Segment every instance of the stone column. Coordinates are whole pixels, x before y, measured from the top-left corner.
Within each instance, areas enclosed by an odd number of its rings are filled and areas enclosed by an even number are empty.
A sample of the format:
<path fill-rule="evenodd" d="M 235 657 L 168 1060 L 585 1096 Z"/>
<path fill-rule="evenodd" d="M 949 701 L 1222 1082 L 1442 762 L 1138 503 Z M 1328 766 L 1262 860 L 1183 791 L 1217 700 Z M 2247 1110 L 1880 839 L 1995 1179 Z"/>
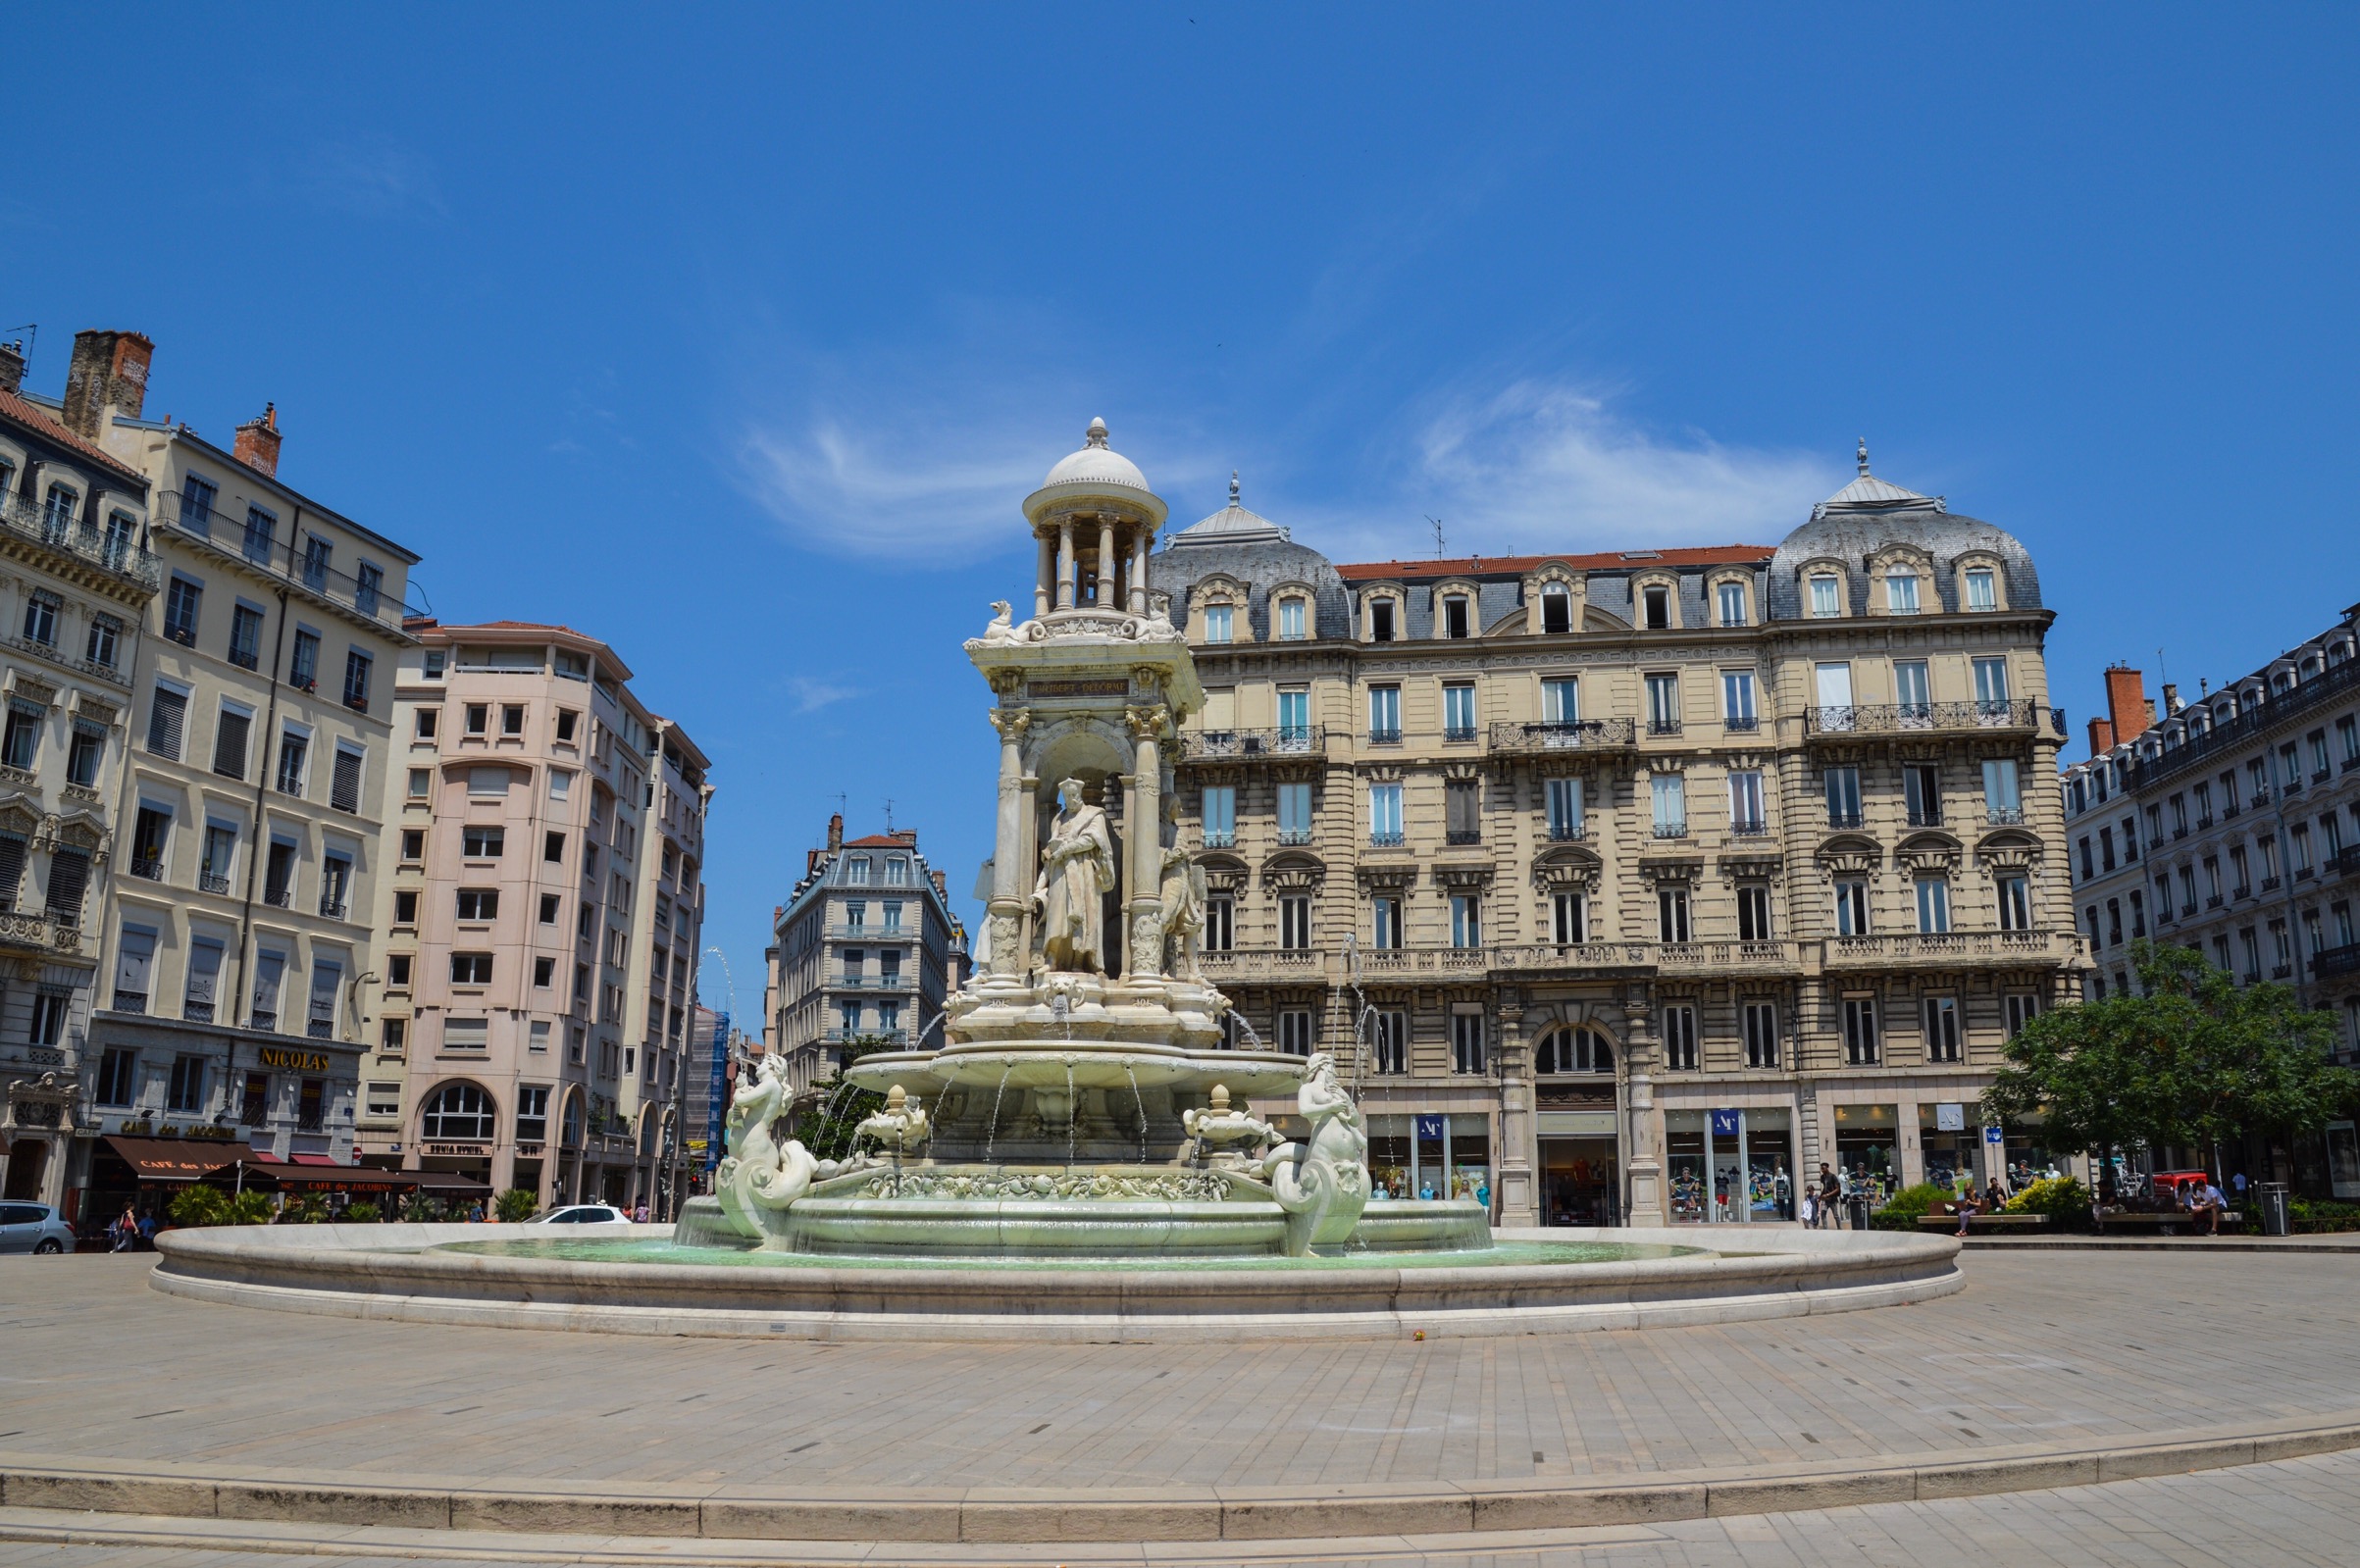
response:
<path fill-rule="evenodd" d="M 1073 537 L 1073 524 L 1070 518 L 1060 520 L 1058 527 L 1056 604 L 1057 609 L 1073 609 L 1075 601 L 1076 566 Z"/>
<path fill-rule="evenodd" d="M 1503 1000 L 1500 1024 L 1500 1041 L 1502 1082 L 1499 1147 L 1494 1153 L 1500 1202 L 1500 1226 L 1509 1228 L 1537 1226 L 1540 1222 L 1534 1160 L 1536 1151 L 1534 1094 L 1520 1008 L 1513 1009 Z"/>
<path fill-rule="evenodd" d="M 1031 719 L 1029 710 L 996 709 L 989 715 L 1001 740 L 999 781 L 993 885 L 988 908 L 991 975 L 1022 979 L 1026 955 L 1021 949 L 1021 930 L 1024 901 L 1029 891 L 1030 857 L 1025 853 L 1033 798 L 1022 770 L 1022 742 Z"/>
<path fill-rule="evenodd" d="M 1016 973 L 1020 978 L 1029 974 L 1033 932 L 1033 917 L 1030 900 L 1038 870 L 1039 848 L 1039 777 L 1027 774 L 1018 777 L 1017 848 L 1013 863 L 1018 911 L 1015 934 Z"/>
<path fill-rule="evenodd" d="M 1097 603 L 1102 609 L 1114 610 L 1119 608 L 1115 590 L 1114 522 L 1111 516 L 1102 514 L 1100 521 L 1100 541 L 1097 580 Z"/>
<path fill-rule="evenodd" d="M 1669 1224 L 1662 1159 L 1660 1122 L 1653 1103 L 1650 1071 L 1657 1043 L 1651 1000 L 1641 995 L 1626 1001 L 1625 1054 L 1628 1065 L 1625 1127 L 1628 1206 L 1623 1221 L 1629 1226 L 1662 1227 Z"/>
<path fill-rule="evenodd" d="M 1158 917 L 1161 871 L 1161 805 L 1159 741 L 1169 714 L 1162 704 L 1126 708 L 1126 720 L 1135 748 L 1127 808 L 1129 865 L 1126 877 L 1130 938 L 1126 976 L 1133 979 L 1154 978 L 1162 973 Z"/>
<path fill-rule="evenodd" d="M 1055 547 L 1049 535 L 1044 531 L 1038 537 L 1036 589 L 1034 613 L 1036 617 L 1046 615 L 1052 607 L 1055 588 Z"/>
<path fill-rule="evenodd" d="M 1149 559 L 1154 530 L 1144 526 L 1135 526 L 1132 546 L 1127 608 L 1131 614 L 1145 616 L 1149 610 Z"/>

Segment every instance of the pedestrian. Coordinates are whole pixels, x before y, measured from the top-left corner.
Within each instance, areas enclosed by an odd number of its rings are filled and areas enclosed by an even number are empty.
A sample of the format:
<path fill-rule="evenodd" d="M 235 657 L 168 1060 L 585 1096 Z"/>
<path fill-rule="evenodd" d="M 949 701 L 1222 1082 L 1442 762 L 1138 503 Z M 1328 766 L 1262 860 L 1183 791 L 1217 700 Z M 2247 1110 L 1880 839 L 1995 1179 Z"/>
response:
<path fill-rule="evenodd" d="M 1821 1228 L 1830 1228 L 1830 1211 L 1836 1208 L 1842 1193 L 1842 1182 L 1826 1162 L 1822 1162 L 1819 1176 L 1819 1224 Z M 1840 1228 L 1841 1220 L 1840 1213 L 1835 1213 L 1833 1219 L 1835 1228 Z"/>
<path fill-rule="evenodd" d="M 2237 1208 L 2241 1211 L 2245 1208 L 2247 1193 L 2247 1178 L 2241 1170 L 2233 1174 L 2232 1181 L 2232 1189 L 2235 1196 Z"/>
<path fill-rule="evenodd" d="M 137 1222 L 137 1228 L 141 1244 L 148 1250 L 153 1250 L 153 1241 L 159 1223 L 158 1214 L 151 1210 L 140 1216 Z"/>
<path fill-rule="evenodd" d="M 111 1229 L 111 1250 L 115 1252 L 127 1252 L 134 1250 L 139 1237 L 138 1219 L 132 1207 L 128 1205 Z"/>

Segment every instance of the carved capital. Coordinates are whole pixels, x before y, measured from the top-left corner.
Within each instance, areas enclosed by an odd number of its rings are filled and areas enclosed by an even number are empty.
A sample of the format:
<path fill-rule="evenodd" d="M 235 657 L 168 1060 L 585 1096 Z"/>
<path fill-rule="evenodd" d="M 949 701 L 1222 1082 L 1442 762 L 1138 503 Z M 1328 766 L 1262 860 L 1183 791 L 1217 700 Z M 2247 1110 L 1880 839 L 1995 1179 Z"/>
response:
<path fill-rule="evenodd" d="M 1025 735 L 1032 719 L 1031 710 L 995 708 L 988 715 L 990 721 L 1004 741 L 1019 741 Z"/>
<path fill-rule="evenodd" d="M 1168 723 L 1169 710 L 1161 704 L 1126 707 L 1125 719 L 1133 740 L 1150 740 L 1159 738 Z"/>

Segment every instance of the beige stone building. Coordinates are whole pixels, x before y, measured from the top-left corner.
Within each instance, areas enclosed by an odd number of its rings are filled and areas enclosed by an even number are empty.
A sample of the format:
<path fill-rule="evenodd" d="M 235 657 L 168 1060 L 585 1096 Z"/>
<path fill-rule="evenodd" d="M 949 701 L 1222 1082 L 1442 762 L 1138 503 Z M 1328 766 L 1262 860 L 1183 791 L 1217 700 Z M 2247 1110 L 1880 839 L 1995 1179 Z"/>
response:
<path fill-rule="evenodd" d="M 703 905 L 703 830 L 711 794 L 704 756 L 678 726 L 653 713 L 630 690 L 631 671 L 606 643 L 567 628 L 515 622 L 458 627 L 419 621 L 395 697 L 400 753 L 387 803 L 392 868 L 375 913 L 387 944 L 375 1045 L 365 1064 L 360 1151 L 372 1163 L 452 1172 L 536 1192 L 544 1203 L 593 1199 L 664 1207 L 675 1188 Z"/>
<path fill-rule="evenodd" d="M 119 852 L 121 792 L 141 624 L 162 573 L 146 543 L 149 483 L 144 474 L 66 424 L 59 409 L 23 393 L 23 351 L 12 343 L 0 346 L 0 1197 L 68 1206 L 77 1149 L 86 1149 L 93 1122 L 78 1080 L 86 1062 L 104 882 Z M 146 344 L 126 338 L 122 363 L 144 376 Z"/>
<path fill-rule="evenodd" d="M 154 498 L 148 533 L 159 581 L 127 646 L 128 744 L 119 754 L 120 820 L 97 939 L 99 987 L 80 1074 L 91 1138 L 77 1140 L 70 1182 L 84 1190 L 83 1208 L 112 1210 L 140 1194 L 138 1166 L 123 1137 L 226 1138 L 279 1159 L 348 1160 L 363 1030 L 359 986 L 375 961 L 371 931 L 391 711 L 390 667 L 412 640 L 401 627 L 412 552 L 282 481 L 275 410 L 245 424 L 226 450 L 180 423 L 144 417 L 153 345 L 134 332 L 80 332 L 56 417 L 147 481 Z"/>
<path fill-rule="evenodd" d="M 2043 609 L 2032 562 L 2010 534 L 1870 476 L 1864 448 L 1859 481 L 1821 505 L 1779 545 L 1335 565 L 1238 502 L 1175 535 L 1152 568 L 1187 630 L 1208 701 L 1182 734 L 1178 794 L 1210 887 L 1206 970 L 1237 1004 L 1241 1030 L 1287 1050 L 1326 1045 L 1350 1060 L 1373 1133 L 1372 1169 L 1392 1188 L 1487 1194 L 1504 1224 L 1771 1218 L 1794 1211 L 1797 1174 L 1839 1163 L 1872 1189 L 2043 1158 L 2035 1129 L 1981 1130 L 1974 1107 L 2012 1027 L 2062 998 L 2078 962 L 2054 775 L 2063 722 L 2047 705 Z"/>

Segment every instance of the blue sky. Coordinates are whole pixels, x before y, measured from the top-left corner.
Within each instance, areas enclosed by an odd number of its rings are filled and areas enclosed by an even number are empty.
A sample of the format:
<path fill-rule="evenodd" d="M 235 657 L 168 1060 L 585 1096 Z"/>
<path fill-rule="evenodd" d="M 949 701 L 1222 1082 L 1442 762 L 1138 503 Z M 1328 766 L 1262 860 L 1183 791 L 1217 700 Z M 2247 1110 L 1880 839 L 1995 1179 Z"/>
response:
<path fill-rule="evenodd" d="M 558 619 L 605 636 L 715 758 L 708 939 L 728 952 L 743 1011 L 757 1011 L 768 920 L 842 793 L 854 833 L 913 825 L 963 901 L 991 832 L 989 695 L 955 646 L 1030 578 L 1018 500 L 1100 414 L 1185 522 L 1215 509 L 1234 466 L 1250 504 L 1340 559 L 1430 553 L 1432 513 L 1457 552 L 1775 540 L 1843 480 L 1862 434 L 1882 476 L 2014 530 L 2033 550 L 2053 608 L 2052 682 L 2078 728 L 2117 658 L 2184 683 L 2241 673 L 2360 599 L 2353 523 L 2356 16 L 2349 7 L 1381 8 L 1192 4 L 1063 8 L 27 8 L 11 17 L 13 57 L 53 63 L 11 85 L 16 151 L 0 188 L 0 325 L 40 324 L 30 384 L 57 393 L 75 329 L 135 328 L 158 340 L 150 407 L 218 437 L 276 399 L 287 480 L 425 554 L 418 581 L 445 619 Z"/>

